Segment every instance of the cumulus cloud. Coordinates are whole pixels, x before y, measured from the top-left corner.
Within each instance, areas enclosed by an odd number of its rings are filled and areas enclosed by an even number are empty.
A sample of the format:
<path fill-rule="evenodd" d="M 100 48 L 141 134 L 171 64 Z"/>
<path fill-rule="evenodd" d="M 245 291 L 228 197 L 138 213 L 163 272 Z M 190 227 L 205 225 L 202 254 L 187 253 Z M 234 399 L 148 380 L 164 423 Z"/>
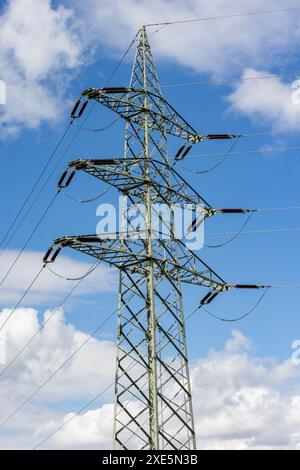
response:
<path fill-rule="evenodd" d="M 85 41 L 80 35 L 79 21 L 75 19 L 72 11 L 61 5 L 54 9 L 50 0 L 7 0 L 0 17 L 0 46 L 1 80 L 5 81 L 7 89 L 7 100 L 6 105 L 1 107 L 0 118 L 1 134 L 5 135 L 17 132 L 20 128 L 25 127 L 35 129 L 44 121 L 57 122 L 64 105 L 65 86 L 73 70 L 82 64 L 82 55 Z"/>
<path fill-rule="evenodd" d="M 97 48 L 101 55 L 119 55 L 126 47 L 141 25 L 146 23 L 218 16 L 270 9 L 270 0 L 241 0 L 233 4 L 231 0 L 192 0 L 185 2 L 178 0 L 155 0 L 151 2 L 144 0 L 116 0 L 113 5 L 109 0 L 62 1 L 56 6 L 49 0 L 7 0 L 0 17 L 0 41 L 1 79 L 7 83 L 7 105 L 1 108 L 0 115 L 1 135 L 13 134 L 24 127 L 36 129 L 44 122 L 56 122 L 63 113 L 66 102 L 66 89 L 73 77 L 92 58 L 89 52 Z M 278 63 L 286 67 L 293 58 L 300 37 L 299 12 L 292 11 L 269 15 L 251 16 L 169 26 L 154 34 L 155 28 L 149 28 L 149 33 L 156 57 L 176 63 L 191 71 L 219 78 L 238 77 L 249 66 L 255 70 L 278 68 Z M 294 120 L 292 109 L 283 113 L 282 119 Z M 282 8 L 282 0 L 274 0 L 271 9 Z M 270 112 L 275 113 L 278 108 L 271 107 Z"/>
<path fill-rule="evenodd" d="M 240 84 L 237 87 L 228 98 L 228 101 L 232 110 L 248 117 L 253 120 L 271 124 L 274 128 L 282 130 L 298 130 L 300 121 L 300 103 L 297 102 L 296 96 L 297 90 L 294 90 L 291 83 L 285 83 L 279 78 L 268 80 L 260 80 L 246 81 L 250 77 L 262 77 L 269 74 L 264 71 L 258 71 L 254 69 L 246 69 L 243 74 L 245 81 Z"/>
<path fill-rule="evenodd" d="M 25 251 L 15 268 L 10 274 L 1 288 L 0 295 L 0 305 L 7 305 L 8 302 L 17 302 L 41 268 L 44 253 L 38 252 Z M 49 270 L 45 268 L 41 275 L 31 289 L 29 294 L 24 300 L 23 304 L 30 305 L 35 305 L 53 298 L 53 294 L 62 294 L 70 291 L 76 281 L 68 281 L 56 276 Z M 79 288 L 75 291 L 75 295 L 98 293 L 101 291 L 113 291 L 116 285 L 115 280 L 116 272 L 104 265 L 100 265 L 96 270 L 92 272 L 82 283 Z M 66 278 L 76 278 L 84 275 L 90 271 L 93 265 L 89 263 L 74 260 L 66 256 L 59 256 L 56 261 L 55 264 L 48 266 L 58 274 Z M 18 252 L 11 250 L 1 253 L 0 278 L 1 280 L 17 256 Z"/>
<path fill-rule="evenodd" d="M 293 11 L 269 15 L 248 16 L 218 20 L 169 26 L 160 30 L 158 34 L 151 34 L 159 27 L 149 28 L 149 33 L 156 56 L 174 61 L 195 71 L 220 76 L 228 76 L 242 71 L 246 65 L 259 66 L 263 64 L 277 64 L 279 57 L 283 64 L 287 59 L 286 51 L 289 50 L 289 59 L 296 49 L 300 34 L 299 25 L 299 12 Z M 72 0 L 69 4 L 82 14 L 84 21 L 89 24 L 89 30 L 95 41 L 101 41 L 103 52 L 123 49 L 142 24 L 210 17 L 265 10 L 270 10 L 270 0 L 240 0 L 233 3 L 231 0 L 192 0 L 185 2 L 178 0 L 154 0 L 150 2 L 146 0 L 116 0 L 112 9 L 110 0 L 88 0 L 84 3 Z M 282 1 L 276 0 L 272 2 L 272 9 L 282 8 Z"/>
<path fill-rule="evenodd" d="M 0 419 L 1 423 L 54 372 L 69 358 L 76 349 L 88 339 L 88 335 L 65 321 L 62 310 L 57 312 L 49 320 L 50 311 L 46 311 L 39 320 L 37 310 L 30 308 L 23 308 L 17 310 L 1 330 L 1 341 L 5 343 L 5 360 L 0 366 L 0 396 L 1 402 Z M 79 354 L 75 355 L 59 373 L 23 408 L 9 422 L 1 431 L 1 448 L 29 448 L 34 444 L 35 434 L 39 428 L 44 430 L 51 427 L 51 423 L 56 423 L 62 414 L 59 410 L 61 405 L 69 407 L 98 393 L 102 386 L 113 381 L 115 356 L 115 344 L 108 340 L 91 338 L 84 346 Z M 4 370 L 7 365 L 36 332 L 37 336 L 19 357 L 8 369 Z M 0 313 L 0 326 L 5 320 L 11 310 L 3 309 Z M 38 331 L 42 322 L 49 319 L 42 330 Z M 103 426 L 103 422 L 99 422 L 97 426 Z"/>

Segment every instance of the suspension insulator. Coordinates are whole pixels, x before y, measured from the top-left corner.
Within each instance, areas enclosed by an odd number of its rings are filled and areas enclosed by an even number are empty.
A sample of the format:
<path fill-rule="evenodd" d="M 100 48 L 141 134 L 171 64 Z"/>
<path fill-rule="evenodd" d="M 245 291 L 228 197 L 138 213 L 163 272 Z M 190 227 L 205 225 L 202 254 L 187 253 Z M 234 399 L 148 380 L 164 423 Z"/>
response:
<path fill-rule="evenodd" d="M 58 182 L 58 188 L 62 188 L 63 186 L 63 182 L 68 172 L 68 169 L 65 169 L 62 174 Z"/>
<path fill-rule="evenodd" d="M 209 304 L 219 293 L 218 291 L 211 291 L 201 300 L 200 305 L 200 306 Z"/>
<path fill-rule="evenodd" d="M 212 292 L 208 292 L 210 293 L 207 293 L 201 301 L 200 304 L 201 305 L 205 304 L 206 300 L 211 296 Z"/>
<path fill-rule="evenodd" d="M 75 117 L 76 113 L 76 112 L 81 102 L 81 99 L 78 99 L 75 104 L 73 109 L 72 110 L 70 115 L 71 119 L 74 119 L 76 116 Z"/>
<path fill-rule="evenodd" d="M 52 253 L 53 247 L 52 245 L 48 250 L 43 258 L 43 263 L 49 263 L 48 259 L 49 259 L 50 254 Z"/>
<path fill-rule="evenodd" d="M 181 156 L 180 160 L 181 158 L 181 160 L 185 158 L 185 157 L 190 151 L 193 146 L 193 144 L 190 144 L 186 149 Z"/>
<path fill-rule="evenodd" d="M 176 160 L 178 160 L 179 157 L 185 148 L 186 144 L 182 144 L 178 151 L 177 152 L 174 158 Z"/>

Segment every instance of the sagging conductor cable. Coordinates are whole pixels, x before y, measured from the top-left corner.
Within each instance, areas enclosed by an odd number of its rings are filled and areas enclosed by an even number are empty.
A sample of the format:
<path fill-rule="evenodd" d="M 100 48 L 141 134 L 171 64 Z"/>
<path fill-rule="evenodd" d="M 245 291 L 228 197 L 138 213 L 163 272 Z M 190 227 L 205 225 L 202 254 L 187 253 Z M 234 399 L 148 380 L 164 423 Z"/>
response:
<path fill-rule="evenodd" d="M 251 309 L 245 313 L 235 318 L 231 319 L 223 317 L 222 316 L 209 311 L 202 305 L 201 307 L 203 311 L 204 311 L 209 315 L 214 318 L 220 321 L 225 322 L 231 323 L 240 321 L 251 315 L 257 308 L 267 294 L 271 286 L 270 287 L 266 287 L 259 299 Z"/>
<path fill-rule="evenodd" d="M 239 235 L 243 232 L 244 229 L 248 224 L 253 216 L 253 214 L 250 214 L 245 221 L 239 231 L 235 233 L 233 237 L 232 237 L 226 241 L 220 244 L 210 245 L 212 244 L 205 244 L 204 246 L 208 248 L 220 248 L 230 244 L 231 243 L 236 239 L 237 239 Z"/>

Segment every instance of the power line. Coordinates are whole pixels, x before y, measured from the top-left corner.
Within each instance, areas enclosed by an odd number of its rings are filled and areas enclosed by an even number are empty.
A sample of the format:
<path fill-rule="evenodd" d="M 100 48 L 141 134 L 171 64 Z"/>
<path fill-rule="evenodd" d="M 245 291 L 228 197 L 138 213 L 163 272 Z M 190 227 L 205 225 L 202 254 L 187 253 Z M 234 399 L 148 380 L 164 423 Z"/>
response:
<path fill-rule="evenodd" d="M 78 136 L 80 131 L 79 127 L 72 137 L 69 143 L 64 151 L 58 160 L 51 172 L 31 203 L 24 215 L 7 241 L 4 247 L 4 251 L 7 248 L 26 219 L 39 199 L 39 198 L 45 189 L 58 168 L 60 164 Z M 83 124 L 90 114 L 94 108 L 91 108 L 88 114 L 83 122 Z"/>
<path fill-rule="evenodd" d="M 289 73 L 268 75 L 255 77 L 242 77 L 233 79 L 217 80 L 200 81 L 194 82 L 187 82 L 170 84 L 162 85 L 162 88 L 168 88 L 187 87 L 204 85 L 221 84 L 227 84 L 239 82 L 256 81 L 270 79 L 280 78 L 286 76 L 295 76 L 300 75 L 300 72 L 291 72 Z"/>
<path fill-rule="evenodd" d="M 53 152 L 43 168 L 40 174 L 35 182 L 33 186 L 19 210 L 12 222 L 7 231 L 3 237 L 0 243 L 0 249 L 3 245 L 3 244 L 16 223 L 27 204 L 33 194 L 35 190 L 45 173 L 50 164 L 57 152 L 60 146 L 67 134 L 72 124 L 72 122 L 70 122 L 68 126 L 66 128 L 62 136 L 58 142 Z M 0 255 L 1 256 L 3 252 Z"/>
<path fill-rule="evenodd" d="M 154 23 L 146 24 L 145 27 L 160 26 L 166 26 L 178 24 L 183 24 L 196 22 L 200 22 L 220 20 L 250 16 L 270 14 L 286 12 L 292 11 L 296 11 L 300 10 L 299 6 L 295 7 L 289 7 L 285 8 L 268 10 L 248 12 L 226 15 L 210 17 L 197 18 L 193 19 L 182 20 L 178 20 L 166 22 Z"/>
<path fill-rule="evenodd" d="M 66 277 L 56 272 L 47 264 L 46 265 L 47 268 L 52 274 L 61 279 L 63 279 L 67 281 L 81 281 L 88 277 L 88 276 L 94 272 L 99 265 L 100 264 L 100 260 L 99 262 L 95 263 L 86 273 L 81 276 L 73 278 L 69 277 Z"/>
<path fill-rule="evenodd" d="M 247 231 L 231 232 L 211 232 L 206 235 L 215 236 L 238 235 L 257 234 L 281 233 L 295 232 L 299 232 L 300 228 L 290 228 L 286 229 L 272 229 Z"/>
<path fill-rule="evenodd" d="M 240 230 L 233 235 L 230 239 L 220 244 L 214 244 L 216 245 L 209 244 L 205 244 L 205 247 L 210 248 L 220 248 L 225 246 L 229 244 L 235 240 L 243 231 L 243 230 L 250 221 L 253 215 L 254 214 L 250 214 L 247 218 L 245 222 L 243 224 Z"/>
<path fill-rule="evenodd" d="M 300 147 L 288 147 L 284 148 L 258 149 L 239 151 L 232 152 L 228 155 L 233 156 L 241 156 L 241 155 L 262 153 L 288 152 L 299 151 Z M 189 158 L 205 158 L 216 157 L 227 156 L 229 152 L 219 152 L 215 153 L 195 154 L 189 155 Z M 183 168 L 188 171 L 197 173 L 195 172 L 197 171 L 192 170 L 181 165 L 181 168 Z M 171 157 L 169 158 L 173 158 L 175 157 Z"/>
<path fill-rule="evenodd" d="M 198 174 L 205 174 L 209 173 L 213 171 L 222 165 L 232 153 L 238 142 L 238 139 L 235 139 L 233 143 L 230 147 L 228 151 L 224 155 L 224 156 L 221 160 L 211 167 L 205 170 L 200 170 L 195 173 Z"/>
<path fill-rule="evenodd" d="M 203 306 L 203 311 L 204 311 L 209 315 L 214 318 L 220 321 L 225 322 L 231 323 L 243 320 L 244 319 L 254 312 L 262 301 L 268 292 L 270 288 L 271 287 L 267 287 L 264 291 L 263 293 L 256 304 L 249 311 L 242 315 L 238 317 L 233 319 L 229 319 L 218 315 L 209 311 L 205 308 Z"/>
<path fill-rule="evenodd" d="M 72 196 L 67 193 L 67 192 L 62 190 L 61 193 L 67 198 L 77 203 L 84 204 L 93 202 L 101 198 L 110 191 L 111 188 L 104 189 L 101 193 L 96 196 L 92 198 L 84 199 L 79 199 Z"/>

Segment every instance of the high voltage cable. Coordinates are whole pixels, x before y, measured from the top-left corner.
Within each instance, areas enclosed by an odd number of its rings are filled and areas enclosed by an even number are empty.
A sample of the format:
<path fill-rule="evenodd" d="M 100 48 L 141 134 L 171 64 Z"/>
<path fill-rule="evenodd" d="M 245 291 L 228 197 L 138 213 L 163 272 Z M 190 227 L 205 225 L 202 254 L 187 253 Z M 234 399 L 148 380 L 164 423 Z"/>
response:
<path fill-rule="evenodd" d="M 215 236 L 238 235 L 251 234 L 263 234 L 278 233 L 299 232 L 300 228 L 290 228 L 288 229 L 273 229 L 259 230 L 255 230 L 251 231 L 251 230 L 246 231 L 232 232 L 211 232 L 206 235 Z"/>
<path fill-rule="evenodd" d="M 300 75 L 300 72 L 288 72 L 290 73 L 276 74 L 268 75 L 256 77 L 242 77 L 233 79 L 215 80 L 211 80 L 195 82 L 187 82 L 177 83 L 171 84 L 161 85 L 162 88 L 188 87 L 195 86 L 205 85 L 218 84 L 223 84 L 241 82 L 251 81 L 280 78 L 286 76 L 293 76 Z"/>
<path fill-rule="evenodd" d="M 53 152 L 48 160 L 45 165 L 29 193 L 12 222 L 8 229 L 6 233 L 1 240 L 0 244 L 0 248 L 2 247 L 4 242 L 16 223 L 28 202 L 45 173 L 50 164 L 57 152 L 60 146 L 67 134 L 72 124 L 72 122 L 70 122 L 68 126 L 66 128 L 62 136 L 58 142 Z"/>
<path fill-rule="evenodd" d="M 214 313 L 209 311 L 205 308 L 203 306 L 203 311 L 204 311 L 209 315 L 214 318 L 220 321 L 225 322 L 231 323 L 240 321 L 244 319 L 254 312 L 258 306 L 262 301 L 268 292 L 270 288 L 268 286 L 264 291 L 263 293 L 256 304 L 249 311 L 238 317 L 231 319 L 226 318 Z"/>
<path fill-rule="evenodd" d="M 213 171 L 222 165 L 233 152 L 233 150 L 236 146 L 238 142 L 239 139 L 235 139 L 233 143 L 230 147 L 227 153 L 225 153 L 223 158 L 215 164 L 209 168 L 204 170 L 199 170 L 196 172 L 194 173 L 199 174 L 205 174 L 209 173 Z"/>
<path fill-rule="evenodd" d="M 95 201 L 101 198 L 110 191 L 111 188 L 104 189 L 101 193 L 96 196 L 92 197 L 94 198 L 82 199 L 78 199 L 68 194 L 66 191 L 62 190 L 61 193 L 67 198 L 75 202 L 82 204 L 90 203 Z"/>
<path fill-rule="evenodd" d="M 94 272 L 100 263 L 100 261 L 99 261 L 90 268 L 84 275 L 72 278 L 70 277 L 66 277 L 56 272 L 47 264 L 46 265 L 47 269 L 54 275 L 57 277 L 58 277 L 67 281 L 81 281 L 88 277 L 88 276 Z"/>
<path fill-rule="evenodd" d="M 200 22 L 220 20 L 227 19 L 259 15 L 272 14 L 284 12 L 295 11 L 300 10 L 300 6 L 293 7 L 289 7 L 285 8 L 268 10 L 256 11 L 252 11 L 227 15 L 191 19 L 183 20 L 178 20 L 166 22 L 152 23 L 144 25 L 147 27 L 158 26 L 166 26 L 178 24 L 183 24 L 196 22 Z"/>
<path fill-rule="evenodd" d="M 55 165 L 51 172 L 31 203 L 24 215 L 20 221 L 12 234 L 7 241 L 4 247 L 4 251 L 6 249 L 24 222 L 39 199 L 40 196 L 43 192 L 47 186 L 65 156 L 70 149 L 78 135 L 80 131 L 80 128 L 78 128 L 64 151 Z M 93 106 L 89 112 L 84 121 L 86 120 L 93 109 Z M 0 255 L 0 257 L 3 253 L 3 250 Z"/>
<path fill-rule="evenodd" d="M 238 232 L 233 235 L 230 239 L 220 244 L 214 244 L 216 245 L 208 244 L 203 245 L 208 248 L 220 248 L 225 246 L 229 244 L 235 240 L 243 231 L 246 226 L 250 221 L 253 215 L 254 214 L 250 214 L 247 218 Z"/>
<path fill-rule="evenodd" d="M 249 154 L 263 153 L 284 152 L 300 151 L 300 147 L 288 147 L 286 148 L 281 148 L 261 149 L 257 149 L 231 152 L 229 155 L 232 156 L 237 156 Z M 195 154 L 190 154 L 188 158 L 204 158 L 217 157 L 224 156 L 228 155 L 228 152 L 219 152 L 215 153 Z M 195 170 L 188 169 L 182 166 L 182 165 L 180 166 L 188 171 L 194 172 L 193 171 Z M 171 157 L 169 158 L 173 158 L 175 157 Z"/>

